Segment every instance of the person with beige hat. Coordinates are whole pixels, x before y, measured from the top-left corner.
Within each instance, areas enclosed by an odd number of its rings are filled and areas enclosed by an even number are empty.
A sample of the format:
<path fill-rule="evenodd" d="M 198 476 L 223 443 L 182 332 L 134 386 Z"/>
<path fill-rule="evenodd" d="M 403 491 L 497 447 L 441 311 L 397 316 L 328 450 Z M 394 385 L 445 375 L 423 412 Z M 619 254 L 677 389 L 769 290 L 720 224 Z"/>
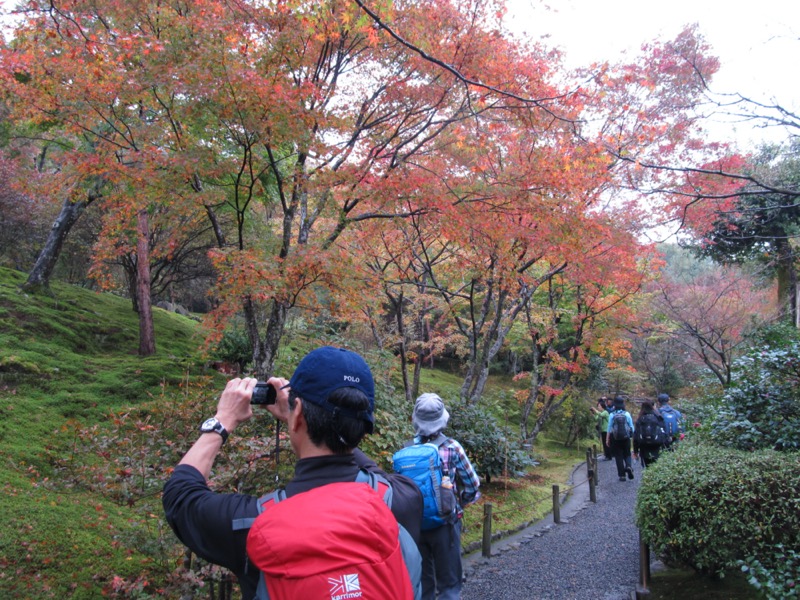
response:
<path fill-rule="evenodd" d="M 461 548 L 461 521 L 464 507 L 480 498 L 480 481 L 461 444 L 443 433 L 450 416 L 441 398 L 436 393 L 424 393 L 416 400 L 412 417 L 416 437 L 407 445 L 429 444 L 437 446 L 444 478 L 443 489 L 451 484 L 455 497 L 455 509 L 443 521 L 427 525 L 424 517 L 419 547 L 422 558 L 422 600 L 456 600 L 460 598 L 462 579 Z"/>

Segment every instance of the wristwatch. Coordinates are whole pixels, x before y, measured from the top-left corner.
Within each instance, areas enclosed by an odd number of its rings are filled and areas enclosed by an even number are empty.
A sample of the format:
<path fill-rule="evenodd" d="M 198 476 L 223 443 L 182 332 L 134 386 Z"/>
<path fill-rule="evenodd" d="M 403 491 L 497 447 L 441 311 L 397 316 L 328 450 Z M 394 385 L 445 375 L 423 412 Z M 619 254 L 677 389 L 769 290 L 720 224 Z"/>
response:
<path fill-rule="evenodd" d="M 229 433 L 222 424 L 216 417 L 211 417 L 202 423 L 200 427 L 200 432 L 205 433 L 218 433 L 222 438 L 224 444 L 227 440 Z"/>

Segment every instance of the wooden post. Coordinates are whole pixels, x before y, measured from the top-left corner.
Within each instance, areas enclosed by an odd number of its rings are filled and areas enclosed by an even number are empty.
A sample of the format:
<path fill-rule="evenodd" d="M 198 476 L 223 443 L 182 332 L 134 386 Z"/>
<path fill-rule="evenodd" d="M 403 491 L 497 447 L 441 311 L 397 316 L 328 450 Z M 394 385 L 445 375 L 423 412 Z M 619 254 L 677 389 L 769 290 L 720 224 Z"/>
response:
<path fill-rule="evenodd" d="M 586 454 L 587 474 L 587 478 L 591 480 L 594 476 L 594 464 L 592 458 L 592 453 L 591 449 L 587 449 Z"/>
<path fill-rule="evenodd" d="M 590 497 L 591 502 L 595 503 L 597 502 L 595 482 L 596 478 L 596 470 L 594 475 L 588 478 Z"/>
<path fill-rule="evenodd" d="M 552 485 L 553 501 L 553 517 L 554 523 L 560 523 L 560 500 L 559 485 Z"/>
<path fill-rule="evenodd" d="M 488 502 L 484 504 L 483 532 L 482 545 L 482 556 L 486 558 L 491 558 L 491 552 L 492 522 L 492 504 Z"/>
<path fill-rule="evenodd" d="M 639 556 L 640 570 L 639 585 L 637 589 L 637 598 L 641 595 L 645 595 L 649 594 L 649 586 L 651 573 L 650 570 L 650 558 L 649 547 L 642 539 L 641 531 L 639 531 Z"/>

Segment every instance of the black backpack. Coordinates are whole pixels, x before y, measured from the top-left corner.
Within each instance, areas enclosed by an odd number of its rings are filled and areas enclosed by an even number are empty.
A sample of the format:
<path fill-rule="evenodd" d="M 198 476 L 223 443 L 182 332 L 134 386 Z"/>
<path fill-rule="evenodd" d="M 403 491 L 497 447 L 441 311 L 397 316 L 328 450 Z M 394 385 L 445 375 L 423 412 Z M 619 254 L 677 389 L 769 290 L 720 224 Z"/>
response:
<path fill-rule="evenodd" d="M 612 414 L 611 421 L 611 435 L 612 439 L 620 441 L 629 439 L 630 435 L 628 428 L 626 413 L 620 410 Z"/>
<path fill-rule="evenodd" d="M 666 440 L 666 434 L 658 418 L 655 414 L 645 414 L 639 420 L 636 429 L 636 436 L 639 444 L 649 446 L 659 446 L 664 444 Z"/>

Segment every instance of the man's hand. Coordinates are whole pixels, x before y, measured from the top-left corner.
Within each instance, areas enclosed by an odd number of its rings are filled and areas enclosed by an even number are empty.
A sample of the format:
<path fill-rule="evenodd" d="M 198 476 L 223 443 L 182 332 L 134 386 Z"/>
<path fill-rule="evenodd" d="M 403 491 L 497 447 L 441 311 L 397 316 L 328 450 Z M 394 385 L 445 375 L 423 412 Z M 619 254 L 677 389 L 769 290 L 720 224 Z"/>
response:
<path fill-rule="evenodd" d="M 266 381 L 276 389 L 276 403 L 266 406 L 267 410 L 277 419 L 283 422 L 287 422 L 290 410 L 288 404 L 289 388 L 287 387 L 289 382 L 285 379 L 276 377 L 272 377 Z"/>
<path fill-rule="evenodd" d="M 250 419 L 253 415 L 250 399 L 258 379 L 246 377 L 242 379 L 236 378 L 229 381 L 219 399 L 217 408 L 216 417 L 222 424 L 228 432 L 232 432 L 238 425 Z"/>
<path fill-rule="evenodd" d="M 228 382 L 218 402 L 216 416 L 226 430 L 230 433 L 240 424 L 253 416 L 250 400 L 257 381 L 255 378 L 235 378 Z M 202 474 L 204 478 L 208 479 L 215 459 L 223 443 L 223 438 L 215 433 L 202 434 L 180 461 L 180 465 L 187 465 L 195 468 Z"/>

